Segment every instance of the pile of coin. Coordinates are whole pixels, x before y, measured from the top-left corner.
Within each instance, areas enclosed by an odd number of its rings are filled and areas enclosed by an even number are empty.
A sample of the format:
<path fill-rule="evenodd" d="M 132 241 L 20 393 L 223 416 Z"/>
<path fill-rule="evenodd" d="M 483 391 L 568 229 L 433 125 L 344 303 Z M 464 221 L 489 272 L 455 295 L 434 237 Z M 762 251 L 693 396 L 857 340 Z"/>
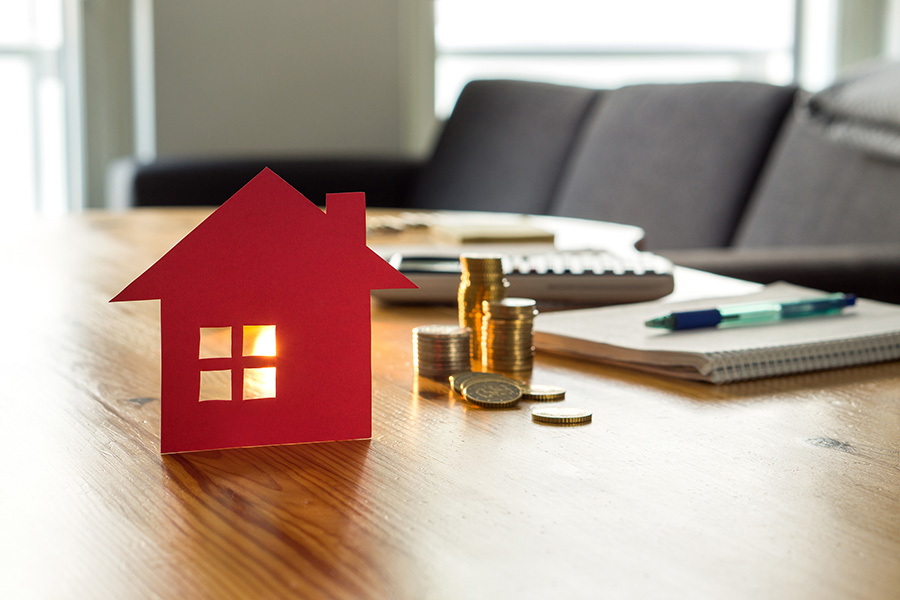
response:
<path fill-rule="evenodd" d="M 462 255 L 460 259 L 462 270 L 458 297 L 459 325 L 425 325 L 413 329 L 414 366 L 419 376 L 437 379 L 448 378 L 453 390 L 473 405 L 488 409 L 513 408 L 523 399 L 543 403 L 564 400 L 566 393 L 561 387 L 528 384 L 534 360 L 533 321 L 537 313 L 535 300 L 523 298 L 506 298 L 507 282 L 504 277 L 503 258 L 495 255 Z M 591 422 L 591 411 L 565 407 L 538 406 L 532 409 L 532 420 L 538 423 L 564 425 L 582 424 Z"/>
<path fill-rule="evenodd" d="M 523 396 L 522 384 L 504 375 L 496 373 L 474 372 L 452 374 L 450 378 L 450 386 L 470 403 L 485 408 L 508 408 L 516 405 Z"/>
<path fill-rule="evenodd" d="M 503 258 L 499 255 L 485 255 L 465 254 L 460 256 L 462 274 L 458 294 L 459 326 L 472 330 L 470 351 L 472 363 L 476 365 L 482 365 L 482 348 L 483 302 L 499 300 L 505 297 L 508 283 L 503 276 Z"/>
<path fill-rule="evenodd" d="M 507 373 L 525 373 L 532 371 L 534 354 L 533 337 L 533 321 L 537 313 L 535 300 L 525 298 L 505 298 L 497 300 L 487 300 L 483 302 L 482 342 L 482 365 L 486 370 Z"/>
<path fill-rule="evenodd" d="M 466 328 L 450 325 L 423 325 L 412 330 L 414 366 L 420 376 L 432 378 L 446 378 L 452 374 L 470 370 L 470 331 Z"/>
<path fill-rule="evenodd" d="M 449 380 L 452 389 L 471 404 L 488 409 L 514 408 L 522 399 L 536 401 L 543 404 L 533 407 L 531 412 L 533 421 L 546 424 L 563 425 L 585 424 L 591 422 L 591 412 L 580 408 L 549 406 L 543 403 L 564 400 L 565 390 L 556 386 L 532 385 L 499 373 L 481 372 L 466 372 L 450 375 Z"/>

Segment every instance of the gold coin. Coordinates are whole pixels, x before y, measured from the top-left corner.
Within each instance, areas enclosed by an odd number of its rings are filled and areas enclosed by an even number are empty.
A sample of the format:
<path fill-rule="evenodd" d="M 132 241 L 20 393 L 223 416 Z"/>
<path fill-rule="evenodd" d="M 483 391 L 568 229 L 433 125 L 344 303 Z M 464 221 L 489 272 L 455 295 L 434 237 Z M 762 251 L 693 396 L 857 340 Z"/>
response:
<path fill-rule="evenodd" d="M 536 406 L 532 411 L 532 419 L 536 422 L 550 424 L 583 424 L 591 422 L 592 418 L 592 412 L 586 409 L 563 407 Z"/>
<path fill-rule="evenodd" d="M 445 338 L 468 337 L 469 333 L 467 329 L 455 325 L 437 324 L 419 326 L 413 329 L 413 334 L 421 338 Z"/>
<path fill-rule="evenodd" d="M 545 385 L 528 385 L 523 390 L 523 399 L 527 400 L 542 401 L 551 401 L 562 400 L 565 398 L 566 390 L 560 387 Z"/>
<path fill-rule="evenodd" d="M 469 370 L 459 372 L 449 375 L 449 382 L 453 390 L 462 395 L 462 391 L 461 387 L 463 383 L 469 380 L 478 374 L 477 372 L 473 372 Z"/>
<path fill-rule="evenodd" d="M 505 381 L 497 379 L 484 379 L 471 382 L 463 388 L 464 398 L 471 403 L 486 408 L 502 408 L 514 406 L 522 396 L 522 389 L 512 381 Z"/>
<path fill-rule="evenodd" d="M 454 374 L 450 379 L 451 387 L 458 393 L 463 395 L 467 386 L 472 382 L 486 380 L 511 382 L 517 384 L 514 380 L 500 373 L 486 372 L 474 372 Z"/>

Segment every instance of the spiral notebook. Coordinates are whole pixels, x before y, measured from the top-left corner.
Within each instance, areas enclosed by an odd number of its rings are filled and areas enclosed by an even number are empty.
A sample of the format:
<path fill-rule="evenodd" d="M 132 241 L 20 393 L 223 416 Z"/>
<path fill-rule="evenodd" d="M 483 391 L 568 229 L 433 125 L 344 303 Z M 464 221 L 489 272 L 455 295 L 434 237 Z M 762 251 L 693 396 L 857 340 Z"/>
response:
<path fill-rule="evenodd" d="M 839 315 L 788 320 L 775 323 L 740 327 L 671 331 L 648 328 L 643 324 L 646 320 L 675 311 L 702 309 L 728 304 L 815 297 L 824 292 L 780 282 L 765 287 L 763 291 L 743 296 L 674 303 L 649 302 L 620 306 L 556 312 L 537 315 L 534 328 L 534 344 L 538 350 L 631 367 L 645 371 L 682 378 L 721 383 L 873 363 L 900 359 L 900 306 L 862 299 Z"/>

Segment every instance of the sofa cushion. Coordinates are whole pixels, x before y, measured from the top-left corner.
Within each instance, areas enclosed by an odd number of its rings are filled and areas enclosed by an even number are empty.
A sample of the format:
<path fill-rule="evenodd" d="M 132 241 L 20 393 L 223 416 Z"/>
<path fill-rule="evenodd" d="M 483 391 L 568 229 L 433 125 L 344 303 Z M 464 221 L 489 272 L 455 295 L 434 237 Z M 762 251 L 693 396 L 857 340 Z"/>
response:
<path fill-rule="evenodd" d="M 630 86 L 606 93 L 602 103 L 595 107 L 562 184 L 558 201 L 551 209 L 551 214 L 627 223 L 643 227 L 647 234 L 647 249 L 724 246 L 729 245 L 749 194 L 786 114 L 792 103 L 796 88 L 746 82 L 714 82 L 710 83 Z"/>
<path fill-rule="evenodd" d="M 799 108 L 773 153 L 735 240 L 736 245 L 741 247 L 894 243 L 900 240 L 900 151 L 900 101 L 900 72 L 894 67 L 845 80 L 811 97 Z"/>
<path fill-rule="evenodd" d="M 862 297 L 891 302 L 900 302 L 900 244 L 859 244 L 843 246 L 791 246 L 769 247 L 685 249 L 664 251 L 663 255 L 679 265 L 741 279 L 766 283 L 783 280 L 808 287 L 834 292 L 852 292 Z"/>
<path fill-rule="evenodd" d="M 146 164 L 129 158 L 117 161 L 108 166 L 107 181 L 108 206 L 116 208 L 131 206 L 217 206 L 229 198 L 267 166 L 315 203 L 324 204 L 326 193 L 350 191 L 365 191 L 367 206 L 388 207 L 406 207 L 413 181 L 421 165 L 420 161 L 383 158 L 314 158 L 275 156 L 247 158 L 160 158 Z"/>
<path fill-rule="evenodd" d="M 474 81 L 464 88 L 444 129 L 430 161 L 426 166 L 413 193 L 413 205 L 420 208 L 470 210 L 483 210 L 545 214 L 574 140 L 588 109 L 600 92 L 590 89 L 522 81 Z"/>
<path fill-rule="evenodd" d="M 804 114 L 832 140 L 854 146 L 869 154 L 880 155 L 895 160 L 900 159 L 900 64 L 890 63 L 860 69 L 811 97 L 805 107 Z"/>

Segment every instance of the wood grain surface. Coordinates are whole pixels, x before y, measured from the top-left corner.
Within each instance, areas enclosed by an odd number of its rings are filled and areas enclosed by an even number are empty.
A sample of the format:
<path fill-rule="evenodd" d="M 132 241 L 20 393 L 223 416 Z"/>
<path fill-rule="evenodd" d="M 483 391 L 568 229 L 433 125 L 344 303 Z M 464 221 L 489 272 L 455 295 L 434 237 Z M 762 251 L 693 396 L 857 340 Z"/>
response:
<path fill-rule="evenodd" d="M 199 222 L 206 213 L 198 210 L 144 210 L 123 214 L 88 214 L 9 229 L 0 245 L 4 322 L 0 366 L 3 378 L 0 593 L 3 598 L 805 598 L 900 598 L 900 364 L 892 363 L 722 386 L 672 380 L 542 354 L 537 357 L 532 381 L 566 387 L 565 405 L 593 410 L 589 426 L 557 427 L 532 423 L 529 403 L 499 412 L 472 407 L 437 382 L 414 376 L 410 329 L 427 323 L 454 323 L 455 310 L 444 307 L 373 307 L 373 439 L 367 441 L 159 455 L 159 305 L 154 302 L 109 305 L 108 300 Z M 726 280 L 695 275 L 690 285 L 709 293 L 731 284 Z"/>

